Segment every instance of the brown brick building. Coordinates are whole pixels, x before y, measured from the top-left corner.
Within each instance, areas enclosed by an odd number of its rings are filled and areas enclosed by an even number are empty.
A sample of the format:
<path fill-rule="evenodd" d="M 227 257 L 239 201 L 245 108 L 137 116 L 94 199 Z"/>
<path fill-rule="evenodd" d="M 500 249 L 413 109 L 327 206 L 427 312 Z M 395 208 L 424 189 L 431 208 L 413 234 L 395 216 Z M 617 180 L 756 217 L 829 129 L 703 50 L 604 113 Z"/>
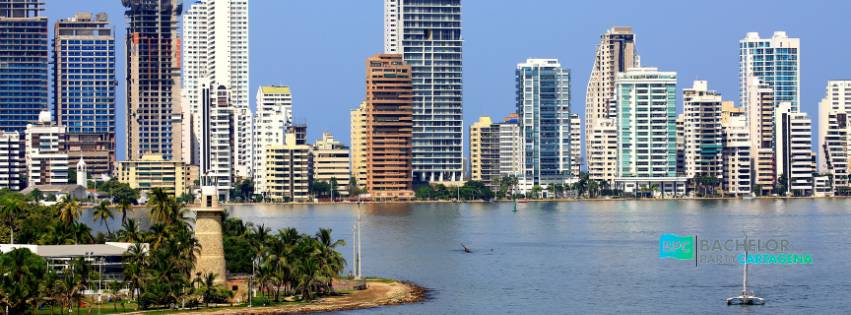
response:
<path fill-rule="evenodd" d="M 367 59 L 366 90 L 366 154 L 367 178 L 366 187 L 372 197 L 378 199 L 413 198 L 412 181 L 412 146 L 413 124 L 413 87 L 411 74 L 412 68 L 404 63 L 402 55 L 396 54 L 377 54 Z"/>

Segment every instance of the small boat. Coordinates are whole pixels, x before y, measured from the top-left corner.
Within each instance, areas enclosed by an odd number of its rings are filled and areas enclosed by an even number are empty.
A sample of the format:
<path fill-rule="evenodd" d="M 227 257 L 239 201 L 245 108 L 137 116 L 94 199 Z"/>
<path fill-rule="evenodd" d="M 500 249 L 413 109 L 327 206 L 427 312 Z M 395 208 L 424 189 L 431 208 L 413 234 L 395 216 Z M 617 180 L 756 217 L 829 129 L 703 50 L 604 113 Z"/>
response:
<path fill-rule="evenodd" d="M 731 297 L 726 299 L 727 305 L 765 305 L 765 299 L 760 297 L 755 296 L 753 292 L 748 290 L 747 286 L 748 282 L 748 251 L 746 246 L 745 257 L 745 261 L 743 271 L 743 284 L 742 291 L 740 296 Z M 747 237 L 745 237 L 745 244 L 747 244 Z"/>

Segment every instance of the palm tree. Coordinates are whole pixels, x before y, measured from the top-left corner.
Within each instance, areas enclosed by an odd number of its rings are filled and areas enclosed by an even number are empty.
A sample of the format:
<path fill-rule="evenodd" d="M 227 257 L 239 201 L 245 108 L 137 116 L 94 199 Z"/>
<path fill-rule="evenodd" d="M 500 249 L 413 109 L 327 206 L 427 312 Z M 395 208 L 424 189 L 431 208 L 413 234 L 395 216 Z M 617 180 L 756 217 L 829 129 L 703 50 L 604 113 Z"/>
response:
<path fill-rule="evenodd" d="M 61 221 L 67 225 L 74 223 L 79 217 L 82 213 L 82 208 L 75 198 L 73 197 L 67 198 L 58 204 L 59 213 L 59 217 Z"/>
<path fill-rule="evenodd" d="M 128 248 L 127 253 L 125 257 L 123 270 L 125 281 L 129 290 L 131 300 L 135 299 L 137 289 L 141 289 L 146 260 L 146 252 L 141 243 L 135 243 Z"/>
<path fill-rule="evenodd" d="M 122 224 L 126 222 L 127 213 L 132 211 L 132 204 L 136 203 L 139 196 L 139 192 L 128 185 L 122 183 L 118 183 L 115 187 L 111 188 L 109 192 L 113 199 L 114 203 L 118 204 L 118 208 L 122 215 Z"/>
<path fill-rule="evenodd" d="M 108 234 L 112 234 L 108 224 L 108 221 L 114 218 L 113 212 L 111 210 L 109 201 L 103 200 L 99 205 L 95 207 L 92 214 L 93 216 L 93 221 L 96 222 L 100 221 L 102 225 L 106 227 Z"/>
<path fill-rule="evenodd" d="M 5 194 L 0 201 L 0 221 L 10 229 L 10 244 L 14 244 L 14 230 L 17 225 L 17 222 L 21 217 L 26 206 L 23 200 L 11 194 Z"/>
<path fill-rule="evenodd" d="M 206 307 L 209 307 L 209 301 L 212 300 L 215 292 L 215 281 L 218 275 L 214 273 L 208 273 L 203 276 L 201 283 L 202 287 L 202 297 Z"/>
<path fill-rule="evenodd" d="M 170 223 L 172 208 L 174 204 L 171 199 L 163 189 L 155 187 L 149 195 L 149 199 L 147 202 L 148 207 L 150 207 L 150 215 L 152 220 L 157 223 L 168 224 Z"/>
<path fill-rule="evenodd" d="M 345 240 L 333 240 L 331 233 L 332 233 L 332 229 L 322 228 L 316 233 L 315 237 L 318 242 L 318 247 L 320 270 L 326 282 L 325 285 L 329 290 L 333 290 L 332 281 L 334 276 L 338 275 L 345 267 L 345 260 L 342 256 L 336 249 L 339 246 L 345 246 Z"/>
<path fill-rule="evenodd" d="M 133 219 L 129 219 L 122 224 L 122 228 L 118 233 L 120 241 L 126 242 L 137 243 L 142 242 L 143 234 L 137 222 Z"/>

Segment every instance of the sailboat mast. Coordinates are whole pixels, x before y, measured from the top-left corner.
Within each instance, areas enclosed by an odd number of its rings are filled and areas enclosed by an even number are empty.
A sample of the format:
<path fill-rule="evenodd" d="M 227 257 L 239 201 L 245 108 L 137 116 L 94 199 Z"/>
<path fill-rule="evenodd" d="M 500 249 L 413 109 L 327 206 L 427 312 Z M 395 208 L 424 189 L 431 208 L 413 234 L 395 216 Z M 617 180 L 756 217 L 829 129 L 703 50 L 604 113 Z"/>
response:
<path fill-rule="evenodd" d="M 745 240 L 745 262 L 744 266 L 743 283 L 743 295 L 747 295 L 747 291 L 748 271 L 748 257 L 749 255 L 748 240 L 746 235 Z"/>

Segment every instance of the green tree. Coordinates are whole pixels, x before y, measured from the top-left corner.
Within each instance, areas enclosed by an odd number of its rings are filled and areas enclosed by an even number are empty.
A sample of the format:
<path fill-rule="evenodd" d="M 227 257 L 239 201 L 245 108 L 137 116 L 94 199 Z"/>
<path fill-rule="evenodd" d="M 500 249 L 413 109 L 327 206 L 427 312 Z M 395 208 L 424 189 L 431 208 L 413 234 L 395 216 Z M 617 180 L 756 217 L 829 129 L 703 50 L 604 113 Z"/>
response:
<path fill-rule="evenodd" d="M 127 213 L 132 210 L 132 205 L 138 203 L 139 194 L 138 190 L 132 189 L 129 185 L 122 183 L 116 183 L 108 185 L 109 193 L 113 199 L 113 203 L 118 204 L 118 209 L 122 215 L 122 224 L 126 222 Z"/>
<path fill-rule="evenodd" d="M 108 234 L 112 234 L 108 222 L 114 218 L 114 217 L 109 201 L 104 200 L 96 206 L 93 210 L 92 214 L 94 223 L 100 221 L 100 223 L 106 227 Z"/>
<path fill-rule="evenodd" d="M 68 197 L 61 202 L 56 205 L 59 212 L 59 217 L 62 222 L 69 225 L 75 222 L 82 214 L 82 208 L 76 198 L 72 197 Z"/>
<path fill-rule="evenodd" d="M 45 261 L 40 257 L 32 253 L 27 248 L 19 248 L 13 250 L 8 253 L 0 255 L 0 307 L 8 310 L 9 314 L 35 313 L 41 303 L 42 299 L 40 295 L 40 287 L 47 273 L 47 266 Z"/>

